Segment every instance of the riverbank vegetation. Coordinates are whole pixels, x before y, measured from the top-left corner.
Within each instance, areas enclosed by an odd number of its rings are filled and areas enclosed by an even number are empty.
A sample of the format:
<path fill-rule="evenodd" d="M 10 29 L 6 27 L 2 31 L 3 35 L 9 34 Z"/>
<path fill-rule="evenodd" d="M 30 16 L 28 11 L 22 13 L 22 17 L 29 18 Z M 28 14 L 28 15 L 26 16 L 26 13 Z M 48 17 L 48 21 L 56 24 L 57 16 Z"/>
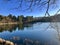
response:
<path fill-rule="evenodd" d="M 15 23 L 13 24 L 22 23 L 20 24 L 24 23 L 31 22 L 33 21 L 33 16 L 27 16 L 25 17 L 22 15 L 15 17 L 17 16 L 12 16 L 12 14 L 7 15 L 9 16 L 4 16 L 0 15 L 0 24 L 5 23 L 6 24 L 7 23 L 11 24 Z"/>
<path fill-rule="evenodd" d="M 54 16 L 46 17 L 38 17 L 28 16 L 24 17 L 23 15 L 17 16 L 17 17 L 12 15 L 12 14 L 7 15 L 9 16 L 4 16 L 0 15 L 0 25 L 5 24 L 22 24 L 26 23 L 24 24 L 29 23 L 42 22 L 55 22 L 58 21 L 56 22 L 60 21 L 59 18 L 60 18 L 60 14 Z"/>

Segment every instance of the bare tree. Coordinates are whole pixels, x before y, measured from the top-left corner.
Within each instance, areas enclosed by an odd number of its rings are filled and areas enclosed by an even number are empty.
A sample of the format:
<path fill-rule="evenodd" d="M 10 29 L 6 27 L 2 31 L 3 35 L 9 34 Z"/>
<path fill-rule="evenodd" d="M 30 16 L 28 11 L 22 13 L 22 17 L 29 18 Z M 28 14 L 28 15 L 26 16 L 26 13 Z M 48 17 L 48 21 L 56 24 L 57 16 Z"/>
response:
<path fill-rule="evenodd" d="M 41 9 L 44 8 L 46 9 L 45 13 L 45 17 L 46 15 L 50 16 L 49 11 L 49 10 L 52 4 L 54 7 L 54 5 L 58 5 L 58 1 L 60 0 L 16 0 L 17 1 L 14 3 L 19 3 L 18 6 L 17 6 L 13 9 L 21 9 L 25 6 L 26 7 L 22 10 L 32 10 L 37 7 L 38 8 L 40 9 L 41 7 Z M 9 2 L 13 0 L 11 0 L 2 0 L 5 2 Z M 59 12 L 60 10 L 58 11 L 56 12 Z M 11 2 L 11 4 L 12 4 L 12 3 Z"/>

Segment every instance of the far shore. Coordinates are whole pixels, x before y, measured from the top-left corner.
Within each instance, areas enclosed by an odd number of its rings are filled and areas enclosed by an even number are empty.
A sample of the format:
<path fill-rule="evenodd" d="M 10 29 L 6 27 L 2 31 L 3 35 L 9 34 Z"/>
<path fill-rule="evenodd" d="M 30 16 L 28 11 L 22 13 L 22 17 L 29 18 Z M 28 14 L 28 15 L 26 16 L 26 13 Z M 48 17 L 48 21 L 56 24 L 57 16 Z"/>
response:
<path fill-rule="evenodd" d="M 7 23 L 0 23 L 0 25 L 4 25 L 11 24 L 19 24 L 16 22 L 9 22 Z"/>

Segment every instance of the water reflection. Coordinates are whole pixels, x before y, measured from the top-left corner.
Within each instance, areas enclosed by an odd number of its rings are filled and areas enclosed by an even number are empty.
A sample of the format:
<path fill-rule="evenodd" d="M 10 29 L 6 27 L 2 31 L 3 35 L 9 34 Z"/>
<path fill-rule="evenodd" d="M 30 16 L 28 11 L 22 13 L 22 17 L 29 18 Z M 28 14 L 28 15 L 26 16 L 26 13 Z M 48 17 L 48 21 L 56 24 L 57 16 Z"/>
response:
<path fill-rule="evenodd" d="M 54 22 L 49 24 L 52 26 L 50 27 L 56 30 L 58 34 L 57 33 L 59 41 L 60 39 L 60 22 Z"/>
<path fill-rule="evenodd" d="M 24 24 L 12 25 L 1 25 L 0 28 L 0 38 L 2 38 L 13 42 L 17 45 L 60 45 L 60 22 L 48 22 L 44 23 L 43 21 L 43 23 L 39 22 L 40 23 L 36 23 L 32 24 L 34 23 L 30 24 L 32 23 L 28 24 Z M 31 30 L 31 28 L 32 28 L 32 29 Z M 1 34 L 1 32 L 2 32 L 2 33 Z M 10 32 L 11 32 L 11 33 L 10 34 Z M 56 35 L 57 35 L 57 36 L 56 37 Z"/>
<path fill-rule="evenodd" d="M 48 28 L 56 30 L 57 32 L 58 37 L 57 37 L 60 42 L 60 22 L 50 22 L 48 26 L 47 28 L 46 26 L 46 30 L 48 30 Z"/>
<path fill-rule="evenodd" d="M 0 32 L 6 31 L 10 31 L 11 32 L 17 29 L 18 27 L 18 30 L 24 30 L 25 27 L 28 28 L 33 26 L 33 24 L 31 23 L 27 24 L 21 24 L 11 25 L 5 24 L 7 25 L 0 25 Z"/>
<path fill-rule="evenodd" d="M 22 39 L 24 38 L 16 37 L 15 36 L 13 37 L 9 40 L 14 40 L 12 41 L 16 44 L 15 45 L 40 45 L 41 44 L 40 41 L 36 40 L 34 41 L 30 39 L 26 38 Z M 18 43 L 16 43 L 16 42 L 17 42 Z"/>

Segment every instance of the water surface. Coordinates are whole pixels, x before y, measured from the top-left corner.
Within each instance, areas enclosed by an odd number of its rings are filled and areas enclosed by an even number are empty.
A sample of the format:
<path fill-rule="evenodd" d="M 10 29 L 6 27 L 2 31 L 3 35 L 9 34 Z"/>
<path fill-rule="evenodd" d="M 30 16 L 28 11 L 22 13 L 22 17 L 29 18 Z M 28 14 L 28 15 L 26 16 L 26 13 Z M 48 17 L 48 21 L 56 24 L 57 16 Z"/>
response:
<path fill-rule="evenodd" d="M 46 23 L 42 22 L 44 23 L 39 22 L 37 23 L 32 24 L 28 24 L 20 25 L 22 24 L 18 25 L 1 25 L 0 28 L 0 38 L 2 38 L 13 42 L 18 45 L 60 45 L 60 27 L 59 29 L 60 25 L 60 22 L 44 22 Z"/>

